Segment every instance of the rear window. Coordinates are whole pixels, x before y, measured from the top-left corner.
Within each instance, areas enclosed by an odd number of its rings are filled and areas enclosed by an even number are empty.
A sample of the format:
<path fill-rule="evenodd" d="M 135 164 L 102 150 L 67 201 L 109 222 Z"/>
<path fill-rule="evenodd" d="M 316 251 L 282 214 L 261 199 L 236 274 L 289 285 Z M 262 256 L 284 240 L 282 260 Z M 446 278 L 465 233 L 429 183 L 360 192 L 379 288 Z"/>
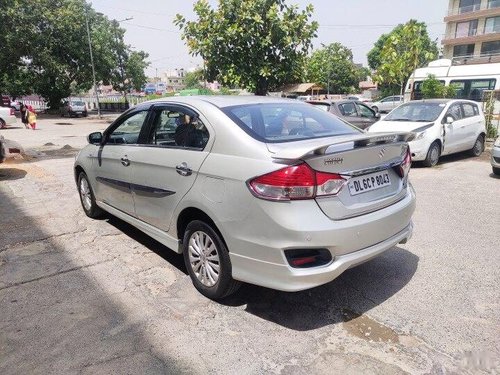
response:
<path fill-rule="evenodd" d="M 71 104 L 73 106 L 83 106 L 85 105 L 83 101 L 72 101 Z"/>
<path fill-rule="evenodd" d="M 222 108 L 223 112 L 230 117 L 233 121 L 254 138 L 266 142 L 283 142 L 358 133 L 362 132 L 361 131 L 329 113 L 310 105 L 306 104 L 279 103 L 277 104 L 256 104 L 235 106 Z"/>

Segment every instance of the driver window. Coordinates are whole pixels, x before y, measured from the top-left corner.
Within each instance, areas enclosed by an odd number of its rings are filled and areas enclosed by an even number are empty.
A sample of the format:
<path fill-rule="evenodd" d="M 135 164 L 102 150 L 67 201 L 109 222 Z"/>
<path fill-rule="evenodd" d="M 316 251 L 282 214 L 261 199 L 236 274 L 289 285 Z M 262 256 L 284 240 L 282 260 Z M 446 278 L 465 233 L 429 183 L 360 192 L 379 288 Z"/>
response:
<path fill-rule="evenodd" d="M 203 149 L 207 143 L 209 138 L 209 134 L 207 129 L 200 119 L 194 113 L 171 108 L 161 108 L 154 111 L 153 124 L 148 143 L 161 146 L 196 148 Z"/>
<path fill-rule="evenodd" d="M 453 104 L 449 109 L 446 115 L 447 116 L 451 116 L 455 122 L 456 121 L 462 119 L 462 113 L 461 109 L 460 104 Z"/>
<path fill-rule="evenodd" d="M 341 112 L 344 116 L 357 116 L 356 108 L 355 107 L 354 103 L 346 103 L 338 105 Z"/>
<path fill-rule="evenodd" d="M 123 120 L 123 122 L 111 132 L 106 143 L 111 144 L 137 144 L 138 142 L 140 132 L 143 125 L 148 112 L 146 111 L 140 111 Z"/>
<path fill-rule="evenodd" d="M 364 105 L 360 104 L 357 104 L 357 107 L 361 117 L 369 117 L 367 118 L 375 117 L 375 113 L 370 109 Z"/>

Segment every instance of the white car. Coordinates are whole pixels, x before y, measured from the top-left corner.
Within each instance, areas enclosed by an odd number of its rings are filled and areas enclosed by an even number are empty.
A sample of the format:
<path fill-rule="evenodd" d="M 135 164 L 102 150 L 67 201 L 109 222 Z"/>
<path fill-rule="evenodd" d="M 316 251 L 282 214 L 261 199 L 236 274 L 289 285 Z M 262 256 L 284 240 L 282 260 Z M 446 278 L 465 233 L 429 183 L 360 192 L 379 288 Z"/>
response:
<path fill-rule="evenodd" d="M 374 124 L 369 128 L 368 132 L 398 132 L 405 131 L 414 133 L 414 138 L 409 143 L 413 161 L 423 161 L 425 165 L 431 167 L 437 164 L 440 156 L 469 150 L 473 156 L 479 156 L 484 150 L 485 134 L 486 136 L 485 118 L 481 108 L 476 102 L 466 100 L 446 99 L 430 99 L 432 100 L 414 101 L 403 104 L 394 110 L 382 120 Z"/>
<path fill-rule="evenodd" d="M 376 112 L 382 113 L 385 112 L 389 112 L 398 106 L 403 103 L 403 97 L 398 95 L 394 96 L 385 97 L 379 101 L 371 103 L 371 108 Z"/>
<path fill-rule="evenodd" d="M 493 173 L 500 176 L 500 135 L 496 140 L 493 146 L 491 154 L 491 162 Z"/>
<path fill-rule="evenodd" d="M 15 124 L 17 120 L 15 116 L 15 111 L 13 108 L 7 107 L 0 107 L 0 128 L 5 128 L 6 126 Z"/>

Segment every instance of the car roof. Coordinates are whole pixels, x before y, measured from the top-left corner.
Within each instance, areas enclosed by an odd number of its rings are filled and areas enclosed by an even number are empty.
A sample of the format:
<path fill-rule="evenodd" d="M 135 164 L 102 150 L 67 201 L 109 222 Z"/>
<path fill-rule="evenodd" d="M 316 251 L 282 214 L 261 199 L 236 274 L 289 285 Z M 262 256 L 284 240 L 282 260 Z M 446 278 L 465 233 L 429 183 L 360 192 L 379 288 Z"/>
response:
<path fill-rule="evenodd" d="M 204 96 L 201 95 L 197 96 L 180 96 L 161 98 L 141 103 L 141 105 L 149 105 L 157 103 L 162 103 L 193 104 L 204 102 L 213 104 L 215 106 L 221 108 L 233 106 L 255 104 L 289 103 L 294 103 L 299 104 L 304 102 L 293 99 L 265 96 L 243 95 L 239 96 L 223 95 L 206 95 Z"/>
<path fill-rule="evenodd" d="M 310 100 L 306 101 L 307 103 L 314 104 L 338 104 L 354 102 L 363 104 L 365 104 L 358 100 L 348 99 L 326 99 L 324 100 Z"/>

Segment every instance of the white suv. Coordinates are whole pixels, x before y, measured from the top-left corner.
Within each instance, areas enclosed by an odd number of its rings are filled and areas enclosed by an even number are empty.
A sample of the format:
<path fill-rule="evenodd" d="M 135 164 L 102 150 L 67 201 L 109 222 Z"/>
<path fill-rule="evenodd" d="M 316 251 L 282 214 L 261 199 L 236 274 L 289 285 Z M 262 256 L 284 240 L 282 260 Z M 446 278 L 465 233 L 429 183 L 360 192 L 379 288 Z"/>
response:
<path fill-rule="evenodd" d="M 439 156 L 469 150 L 473 156 L 479 156 L 484 150 L 484 146 L 486 131 L 484 114 L 476 102 L 465 100 L 443 99 L 430 99 L 432 100 L 412 101 L 402 105 L 394 110 L 382 120 L 369 127 L 369 132 L 405 131 L 414 133 L 414 138 L 409 143 L 413 161 L 423 161 L 425 165 L 431 167 L 438 164 Z"/>

